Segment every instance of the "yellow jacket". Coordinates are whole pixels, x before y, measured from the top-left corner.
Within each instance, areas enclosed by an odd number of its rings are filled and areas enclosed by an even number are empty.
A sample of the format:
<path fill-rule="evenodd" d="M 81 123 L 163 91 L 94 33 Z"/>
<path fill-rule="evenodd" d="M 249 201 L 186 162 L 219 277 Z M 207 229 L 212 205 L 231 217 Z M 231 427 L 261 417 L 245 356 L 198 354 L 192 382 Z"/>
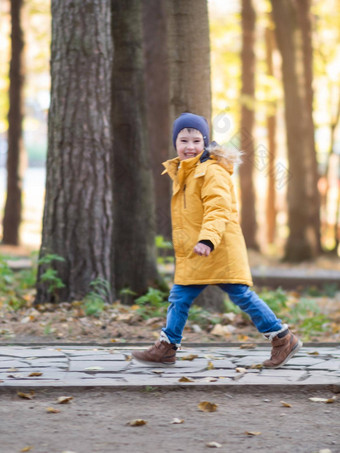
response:
<path fill-rule="evenodd" d="M 168 173 L 173 181 L 173 194 L 171 204 L 173 245 L 175 250 L 176 266 L 174 282 L 182 285 L 203 284 L 236 283 L 252 286 L 252 281 L 244 238 L 238 220 L 237 204 L 232 180 L 233 166 L 239 159 L 239 153 L 233 150 L 226 150 L 219 146 L 209 149 L 211 159 L 201 162 L 202 153 L 196 157 L 181 161 L 177 157 L 163 163 L 165 169 L 163 173 Z M 214 249 L 208 257 L 196 255 L 193 250 L 196 243 L 202 240 L 209 240 L 214 244 Z"/>

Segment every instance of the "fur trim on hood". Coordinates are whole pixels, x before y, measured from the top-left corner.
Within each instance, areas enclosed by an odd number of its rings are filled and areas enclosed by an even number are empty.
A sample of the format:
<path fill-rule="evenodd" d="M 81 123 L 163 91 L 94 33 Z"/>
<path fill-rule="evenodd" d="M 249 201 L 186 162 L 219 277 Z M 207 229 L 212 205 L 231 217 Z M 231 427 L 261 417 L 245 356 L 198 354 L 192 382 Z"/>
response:
<path fill-rule="evenodd" d="M 241 157 L 243 153 L 235 148 L 233 147 L 228 147 L 220 145 L 215 142 L 213 142 L 206 148 L 212 158 L 216 159 L 219 164 L 228 169 L 229 172 L 233 167 L 239 165 L 243 162 Z"/>

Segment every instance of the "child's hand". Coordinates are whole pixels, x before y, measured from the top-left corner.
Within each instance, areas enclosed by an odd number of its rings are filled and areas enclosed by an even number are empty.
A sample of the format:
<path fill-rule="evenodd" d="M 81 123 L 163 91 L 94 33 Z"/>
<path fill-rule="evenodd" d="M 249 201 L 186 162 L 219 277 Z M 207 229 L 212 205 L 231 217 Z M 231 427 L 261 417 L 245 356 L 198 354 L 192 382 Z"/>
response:
<path fill-rule="evenodd" d="M 211 249 L 209 246 L 202 243 L 197 243 L 194 248 L 194 252 L 199 255 L 202 256 L 209 256 L 210 252 L 211 254 Z"/>

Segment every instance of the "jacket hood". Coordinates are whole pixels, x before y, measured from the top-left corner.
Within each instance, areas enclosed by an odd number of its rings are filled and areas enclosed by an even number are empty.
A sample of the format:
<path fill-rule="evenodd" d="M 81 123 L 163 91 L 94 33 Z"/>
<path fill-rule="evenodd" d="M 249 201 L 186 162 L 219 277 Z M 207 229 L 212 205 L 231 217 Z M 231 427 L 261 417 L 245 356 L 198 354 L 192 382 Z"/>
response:
<path fill-rule="evenodd" d="M 230 173 L 233 173 L 234 166 L 239 166 L 242 162 L 241 157 L 243 153 L 237 149 L 233 147 L 226 147 L 215 142 L 213 142 L 206 148 L 209 153 L 210 157 L 214 159 Z"/>

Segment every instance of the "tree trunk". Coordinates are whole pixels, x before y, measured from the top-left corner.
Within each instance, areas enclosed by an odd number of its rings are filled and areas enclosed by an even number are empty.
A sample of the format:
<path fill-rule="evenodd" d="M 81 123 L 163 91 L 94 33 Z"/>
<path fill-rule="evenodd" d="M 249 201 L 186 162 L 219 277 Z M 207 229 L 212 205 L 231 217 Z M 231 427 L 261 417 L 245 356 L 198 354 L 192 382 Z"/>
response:
<path fill-rule="evenodd" d="M 152 175 L 147 136 L 147 126 L 145 100 L 143 53 L 141 45 L 142 39 L 142 13 L 141 2 L 137 0 L 112 0 L 113 12 L 113 32 L 115 55 L 113 68 L 112 117 L 114 144 L 114 164 L 113 176 L 115 219 L 114 229 L 115 257 L 114 263 L 117 291 L 127 288 L 138 294 L 144 293 L 149 287 L 158 283 L 158 276 L 155 255 L 154 197 Z"/>
<path fill-rule="evenodd" d="M 242 81 L 241 98 L 242 102 L 241 113 L 241 124 L 240 145 L 241 149 L 244 154 L 243 162 L 239 169 L 240 181 L 241 205 L 241 225 L 245 240 L 248 248 L 258 249 L 258 245 L 256 239 L 256 232 L 257 228 L 255 206 L 256 200 L 255 195 L 253 178 L 254 160 L 254 147 L 253 132 L 255 116 L 254 114 L 255 102 L 255 55 L 254 51 L 256 14 L 251 0 L 242 0 L 242 49 L 241 53 L 242 75 Z"/>
<path fill-rule="evenodd" d="M 92 289 L 91 284 L 99 281 L 114 285 L 111 262 L 113 213 L 112 208 L 111 163 L 112 144 L 110 122 L 111 112 L 110 108 L 112 60 L 111 13 L 110 0 L 52 0 L 51 99 L 48 123 L 48 142 L 46 194 L 40 255 L 48 263 L 39 265 L 36 302 L 68 300 L 80 299 Z M 113 294 L 108 288 L 102 297 L 111 302 Z M 65 287 L 58 289 L 54 277 L 62 280 Z M 64 261 L 51 260 L 49 254 L 60 256 Z M 50 274 L 52 270 L 58 273 L 54 276 Z"/>
<path fill-rule="evenodd" d="M 170 103 L 170 123 L 171 127 L 175 118 L 185 111 L 205 116 L 211 125 L 211 94 L 210 71 L 210 46 L 208 12 L 206 0 L 167 0 L 168 31 L 168 48 L 170 79 L 169 99 Z M 209 308 L 224 311 L 224 296 L 218 287 L 212 286 L 204 291 L 193 303 Z M 171 155 L 175 156 L 171 137 L 169 137 L 169 147 Z"/>
<path fill-rule="evenodd" d="M 210 124 L 211 118 L 211 96 L 210 73 L 210 51 L 209 28 L 207 0 L 167 0 L 168 31 L 168 46 L 170 77 L 170 121 L 171 127 L 175 118 L 185 111 L 205 116 Z M 172 151 L 174 149 L 170 139 Z"/>
<path fill-rule="evenodd" d="M 170 211 L 171 189 L 170 179 L 161 175 L 163 168 L 161 164 L 169 158 L 169 139 L 170 131 L 169 108 L 169 71 L 167 47 L 167 27 L 165 3 L 158 0 L 144 0 L 142 4 L 143 14 L 143 36 L 145 67 L 145 80 L 148 134 L 149 138 L 149 146 L 151 157 L 151 164 L 155 187 L 156 227 L 156 233 L 162 236 L 167 240 L 171 240 L 171 220 Z"/>
<path fill-rule="evenodd" d="M 314 140 L 314 129 L 312 119 L 312 76 L 311 67 L 312 63 L 309 6 L 309 1 L 303 1 L 289 0 L 283 2 L 279 0 L 272 0 L 273 14 L 276 27 L 276 33 L 278 45 L 282 58 L 282 66 L 285 104 L 285 115 L 290 175 L 287 194 L 288 200 L 288 213 L 289 235 L 286 245 L 285 254 L 285 260 L 297 262 L 315 257 L 320 251 L 320 227 L 319 212 L 320 204 L 317 186 L 317 167 Z"/>
<path fill-rule="evenodd" d="M 268 141 L 268 180 L 266 204 L 266 215 L 267 237 L 267 244 L 273 244 L 275 240 L 276 226 L 276 217 L 277 213 L 276 206 L 275 169 L 276 147 L 276 109 L 277 111 L 276 101 L 272 101 L 268 107 L 267 121 Z M 267 72 L 268 76 L 274 77 L 273 58 L 273 52 L 275 47 L 273 30 L 268 27 L 265 30 L 266 50 Z"/>
<path fill-rule="evenodd" d="M 24 151 L 23 146 L 22 128 L 23 114 L 23 96 L 24 74 L 24 64 L 23 60 L 24 54 L 24 48 L 23 31 L 21 25 L 21 19 L 23 0 L 11 0 L 11 50 L 9 98 L 8 129 L 7 179 L 7 194 L 4 212 L 3 227 L 3 237 L 2 241 L 4 244 L 19 245 L 19 229 L 21 221 L 22 205 L 23 155 Z"/>

